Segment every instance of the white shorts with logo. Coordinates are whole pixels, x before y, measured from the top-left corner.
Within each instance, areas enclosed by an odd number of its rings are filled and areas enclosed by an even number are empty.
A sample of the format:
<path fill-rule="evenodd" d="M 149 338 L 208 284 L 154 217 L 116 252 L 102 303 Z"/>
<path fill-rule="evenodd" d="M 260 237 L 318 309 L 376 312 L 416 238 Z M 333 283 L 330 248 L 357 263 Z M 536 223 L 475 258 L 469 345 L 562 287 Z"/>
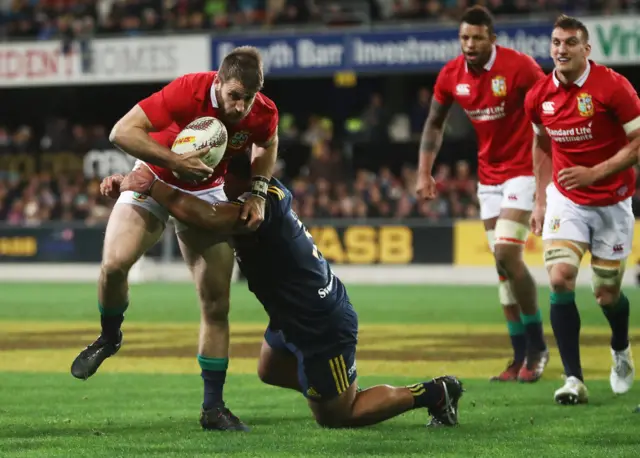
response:
<path fill-rule="evenodd" d="M 530 212 L 534 209 L 535 191 L 535 177 L 531 176 L 520 176 L 508 180 L 499 185 L 488 185 L 478 184 L 478 189 L 477 193 L 480 204 L 480 218 L 483 220 L 491 219 L 499 216 L 502 208 L 511 208 Z"/>
<path fill-rule="evenodd" d="M 131 191 L 124 191 L 119 197 L 116 204 L 126 204 L 135 205 L 144 208 L 155 216 L 166 225 L 171 215 L 165 208 L 152 198 L 148 196 L 138 194 Z M 223 185 L 219 185 L 213 188 L 196 191 L 181 190 L 203 200 L 211 204 L 228 201 L 223 189 Z M 175 221 L 175 229 L 176 233 L 183 231 L 189 227 L 176 219 Z M 142 165 L 137 160 L 133 170 Z M 168 185 L 174 187 L 176 186 Z"/>
<path fill-rule="evenodd" d="M 619 260 L 627 258 L 631 252 L 635 220 L 632 209 L 632 199 L 628 198 L 613 205 L 601 207 L 578 205 L 560 193 L 552 182 L 547 189 L 547 206 L 542 236 L 543 240 L 563 240 L 587 243 L 593 256 L 606 260 Z"/>

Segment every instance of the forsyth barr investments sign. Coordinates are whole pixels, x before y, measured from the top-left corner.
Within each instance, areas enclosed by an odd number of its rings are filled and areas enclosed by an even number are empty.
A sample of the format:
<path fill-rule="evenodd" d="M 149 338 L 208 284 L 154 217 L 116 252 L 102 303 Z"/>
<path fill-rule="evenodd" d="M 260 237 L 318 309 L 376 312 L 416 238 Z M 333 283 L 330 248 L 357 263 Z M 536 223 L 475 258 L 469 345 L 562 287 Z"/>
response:
<path fill-rule="evenodd" d="M 237 46 L 250 45 L 258 47 L 263 55 L 265 72 L 275 76 L 326 75 L 345 70 L 368 72 L 437 71 L 449 60 L 456 57 L 460 52 L 456 27 L 429 31 L 407 29 L 381 32 L 332 32 L 323 34 L 289 35 L 240 36 L 219 38 L 212 41 L 212 65 L 217 68 L 226 54 Z M 498 43 L 521 51 L 533 57 L 542 64 L 550 64 L 549 51 L 551 24 L 506 25 L 497 29 Z"/>

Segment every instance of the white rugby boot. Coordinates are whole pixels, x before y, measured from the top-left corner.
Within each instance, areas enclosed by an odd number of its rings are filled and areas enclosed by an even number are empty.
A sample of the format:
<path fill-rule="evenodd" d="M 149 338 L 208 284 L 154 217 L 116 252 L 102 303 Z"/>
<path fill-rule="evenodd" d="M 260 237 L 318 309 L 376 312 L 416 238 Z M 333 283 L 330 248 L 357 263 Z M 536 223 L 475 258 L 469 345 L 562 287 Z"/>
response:
<path fill-rule="evenodd" d="M 623 394 L 629 391 L 633 383 L 635 371 L 630 345 L 625 350 L 619 351 L 611 350 L 613 362 L 610 377 L 610 383 L 612 390 L 615 394 Z"/>
<path fill-rule="evenodd" d="M 564 405 L 571 405 L 587 403 L 588 401 L 588 391 L 585 385 L 581 380 L 574 376 L 571 376 L 566 378 L 564 386 L 555 391 L 554 395 L 554 399 L 556 403 Z"/>

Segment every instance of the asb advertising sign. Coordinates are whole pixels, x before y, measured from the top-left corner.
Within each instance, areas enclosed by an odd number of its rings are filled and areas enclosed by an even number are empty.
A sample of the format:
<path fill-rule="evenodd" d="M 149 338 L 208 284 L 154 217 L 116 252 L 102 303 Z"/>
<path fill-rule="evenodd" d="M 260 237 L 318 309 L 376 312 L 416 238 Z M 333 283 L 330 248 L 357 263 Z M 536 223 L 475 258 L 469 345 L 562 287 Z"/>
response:
<path fill-rule="evenodd" d="M 167 82 L 185 73 L 211 70 L 209 39 L 207 35 L 185 37 L 155 38 L 94 39 L 83 42 L 74 42 L 66 51 L 61 41 L 57 41 L 0 44 L 0 87 L 20 86 L 144 82 Z"/>
<path fill-rule="evenodd" d="M 212 65 L 217 68 L 226 54 L 237 46 L 250 45 L 258 47 L 262 53 L 266 72 L 275 76 L 287 76 L 329 74 L 339 71 L 384 72 L 438 70 L 448 61 L 460 53 L 457 28 L 434 30 L 405 30 L 369 32 L 351 32 L 298 35 L 241 36 L 217 38 L 212 41 Z M 498 43 L 516 49 L 533 57 L 542 64 L 551 64 L 549 53 L 551 23 L 539 24 L 513 25 L 502 26 L 497 29 Z"/>
<path fill-rule="evenodd" d="M 592 48 L 591 58 L 596 62 L 607 65 L 637 65 L 640 61 L 640 19 L 636 16 L 622 17 L 590 18 L 584 21 L 589 31 Z"/>

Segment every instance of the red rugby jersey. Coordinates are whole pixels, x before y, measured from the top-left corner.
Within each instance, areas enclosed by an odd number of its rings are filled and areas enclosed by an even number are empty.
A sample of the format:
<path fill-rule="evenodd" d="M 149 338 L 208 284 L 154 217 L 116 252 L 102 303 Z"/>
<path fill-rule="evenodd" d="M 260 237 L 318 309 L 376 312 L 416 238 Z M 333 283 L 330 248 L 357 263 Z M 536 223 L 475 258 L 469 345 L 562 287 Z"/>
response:
<path fill-rule="evenodd" d="M 200 117 L 209 116 L 218 118 L 218 104 L 213 87 L 216 71 L 187 74 L 178 78 L 147 98 L 138 103 L 158 132 L 151 136 L 159 142 L 170 147 L 178 133 L 190 122 Z M 228 141 L 225 155 L 222 160 L 215 168 L 211 177 L 203 182 L 192 184 L 179 180 L 170 169 L 148 164 L 160 179 L 179 188 L 192 191 L 212 188 L 222 184 L 228 160 L 235 153 L 244 152 L 247 147 L 255 143 L 264 143 L 276 133 L 279 117 L 275 103 L 263 94 L 258 93 L 250 111 L 246 117 L 234 124 L 225 123 L 228 133 Z"/>
<path fill-rule="evenodd" d="M 567 190 L 558 183 L 557 177 L 560 170 L 574 166 L 592 167 L 612 157 L 628 143 L 627 134 L 640 128 L 640 100 L 635 90 L 626 78 L 607 67 L 588 61 L 585 73 L 574 83 L 566 86 L 559 82 L 554 71 L 539 82 L 528 94 L 525 103 L 528 116 L 539 133 L 543 128 L 552 141 L 553 180 L 559 192 L 577 204 L 593 206 L 605 206 L 612 205 L 633 195 L 635 190 L 635 171 L 630 168 L 595 183 L 589 187 Z"/>

